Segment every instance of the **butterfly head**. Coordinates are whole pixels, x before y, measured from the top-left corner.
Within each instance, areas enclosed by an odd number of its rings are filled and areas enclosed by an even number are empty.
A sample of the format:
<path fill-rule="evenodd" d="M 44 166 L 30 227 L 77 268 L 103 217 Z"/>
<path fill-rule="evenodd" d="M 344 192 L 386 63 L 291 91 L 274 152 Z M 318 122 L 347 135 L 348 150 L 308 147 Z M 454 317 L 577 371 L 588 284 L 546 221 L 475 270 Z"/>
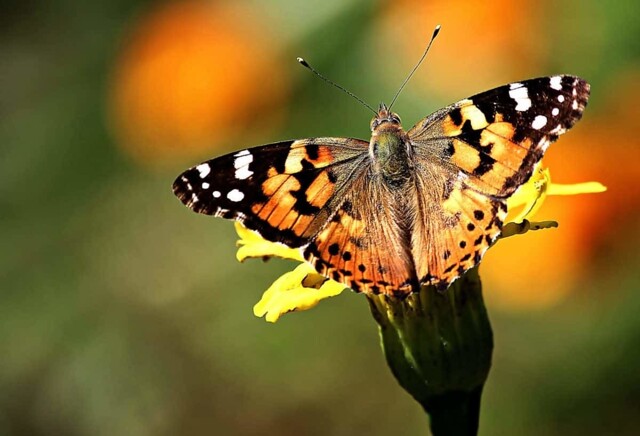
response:
<path fill-rule="evenodd" d="M 372 119 L 370 125 L 372 133 L 373 132 L 381 130 L 387 130 L 384 128 L 391 128 L 395 130 L 401 126 L 401 120 L 399 116 L 395 113 L 391 112 L 384 103 L 381 103 L 378 109 L 376 116 Z"/>

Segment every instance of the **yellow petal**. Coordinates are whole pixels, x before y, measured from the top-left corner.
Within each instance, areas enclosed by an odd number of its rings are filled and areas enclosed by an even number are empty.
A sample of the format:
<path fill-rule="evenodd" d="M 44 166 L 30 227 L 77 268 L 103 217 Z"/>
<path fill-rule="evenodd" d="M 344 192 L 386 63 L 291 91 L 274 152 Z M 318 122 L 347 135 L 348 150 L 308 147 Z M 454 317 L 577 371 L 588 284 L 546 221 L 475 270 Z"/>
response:
<path fill-rule="evenodd" d="M 276 322 L 283 314 L 293 311 L 307 310 L 317 305 L 320 300 L 338 295 L 347 288 L 344 285 L 329 279 L 317 273 L 312 266 L 306 263 L 302 263 L 291 272 L 286 273 L 275 281 L 263 295 L 261 299 L 254 307 L 254 314 L 259 317 L 265 316 L 267 322 Z"/>
<path fill-rule="evenodd" d="M 598 182 L 583 182 L 585 183 L 569 184 L 560 184 L 552 183 L 548 188 L 548 195 L 572 195 L 592 193 L 599 193 L 607 191 L 607 187 Z"/>
<path fill-rule="evenodd" d="M 548 193 L 547 191 L 551 181 L 550 172 L 547 168 L 543 168 L 541 162 L 535 167 L 530 179 L 517 190 L 507 201 L 507 206 L 508 214 L 505 222 L 522 222 L 527 218 L 533 216 L 541 207 Z"/>
<path fill-rule="evenodd" d="M 258 233 L 247 229 L 242 223 L 235 221 L 235 228 L 240 240 L 236 243 L 239 247 L 236 256 L 237 260 L 241 262 L 248 258 L 264 258 L 273 256 L 300 261 L 305 261 L 302 255 L 299 248 L 290 248 L 283 244 L 267 241 L 261 237 Z"/>
<path fill-rule="evenodd" d="M 540 208 L 546 199 L 548 195 L 574 195 L 592 193 L 597 193 L 606 191 L 606 187 L 598 182 L 589 182 L 573 184 L 557 184 L 552 182 L 549 169 L 542 166 L 542 162 L 538 162 L 529 180 L 518 189 L 507 201 L 508 214 L 505 221 L 519 223 L 531 218 Z"/>

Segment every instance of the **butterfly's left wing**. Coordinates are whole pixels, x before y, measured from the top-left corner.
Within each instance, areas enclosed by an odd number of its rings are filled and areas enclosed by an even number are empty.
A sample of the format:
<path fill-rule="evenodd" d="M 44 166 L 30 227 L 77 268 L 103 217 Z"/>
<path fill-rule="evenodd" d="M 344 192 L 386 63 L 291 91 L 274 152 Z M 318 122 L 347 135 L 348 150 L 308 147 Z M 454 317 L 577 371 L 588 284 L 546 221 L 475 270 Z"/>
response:
<path fill-rule="evenodd" d="M 228 154 L 205 162 L 186 171 L 175 180 L 173 187 L 175 195 L 187 206 L 196 212 L 240 221 L 248 228 L 257 232 L 266 240 L 283 243 L 291 247 L 301 247 L 307 244 L 325 225 L 337 208 L 336 201 L 341 202 L 349 181 L 355 174 L 363 170 L 362 162 L 368 158 L 368 142 L 347 138 L 315 138 L 283 142 L 260 146 Z"/>
<path fill-rule="evenodd" d="M 258 232 L 265 239 L 300 248 L 304 256 L 319 272 L 356 290 L 369 293 L 408 293 L 418 286 L 410 254 L 404 242 L 404 234 L 393 206 L 397 199 L 380 178 L 373 175 L 371 161 L 368 154 L 368 143 L 359 140 L 342 138 L 318 138 L 272 144 L 240 151 L 205 162 L 184 172 L 174 182 L 174 192 L 185 205 L 197 212 L 240 221 L 247 227 Z"/>
<path fill-rule="evenodd" d="M 589 84 L 578 77 L 566 75 L 533 79 L 504 86 L 484 92 L 444 108 L 421 121 L 408 132 L 416 157 L 416 191 L 418 215 L 412 235 L 413 254 L 421 283 L 445 287 L 467 270 L 476 265 L 486 250 L 500 233 L 506 213 L 506 199 L 529 178 L 549 145 L 579 120 L 586 105 L 589 94 Z"/>

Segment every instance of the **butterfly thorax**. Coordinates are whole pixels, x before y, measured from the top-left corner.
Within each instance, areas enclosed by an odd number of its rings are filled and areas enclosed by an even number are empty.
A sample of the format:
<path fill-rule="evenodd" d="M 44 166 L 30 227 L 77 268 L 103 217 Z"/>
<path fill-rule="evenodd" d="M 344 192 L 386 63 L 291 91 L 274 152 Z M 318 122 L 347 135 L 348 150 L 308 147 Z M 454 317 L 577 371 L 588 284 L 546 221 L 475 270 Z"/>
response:
<path fill-rule="evenodd" d="M 407 133 L 403 130 L 399 116 L 394 113 L 389 111 L 385 105 L 381 104 L 377 114 L 371 121 L 371 126 L 372 134 L 369 147 L 369 153 L 373 163 L 373 170 L 380 175 L 392 186 L 401 186 L 410 176 L 410 162 L 409 158 L 411 150 L 410 143 Z"/>

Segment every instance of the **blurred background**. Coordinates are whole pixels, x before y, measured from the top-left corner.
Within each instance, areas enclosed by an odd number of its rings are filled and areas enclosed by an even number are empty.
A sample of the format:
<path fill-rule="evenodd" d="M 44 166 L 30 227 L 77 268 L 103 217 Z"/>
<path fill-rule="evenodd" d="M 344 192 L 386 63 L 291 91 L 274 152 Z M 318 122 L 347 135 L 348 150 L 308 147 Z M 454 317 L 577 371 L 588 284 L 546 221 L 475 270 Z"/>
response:
<path fill-rule="evenodd" d="M 436 108 L 486 89 L 530 77 L 566 73 L 581 75 L 592 83 L 592 96 L 583 121 L 551 148 L 545 161 L 557 183 L 600 181 L 610 188 L 605 194 L 550 198 L 536 218 L 559 220 L 559 228 L 502 241 L 488 253 L 481 270 L 496 343 L 494 362 L 483 400 L 481 435 L 636 435 L 640 424 L 640 220 L 640 145 L 640 22 L 638 1 L 498 1 L 490 3 L 440 0 L 361 1 L 357 0 L 145 1 L 8 0 L 0 17 L 0 396 L 0 434 L 7 435 L 272 435 L 428 434 L 428 420 L 419 407 L 396 383 L 383 361 L 375 324 L 363 296 L 350 293 L 323 302 L 311 311 L 288 315 L 273 325 L 253 316 L 252 307 L 270 283 L 294 265 L 284 261 L 236 263 L 232 223 L 192 214 L 173 197 L 170 184 L 182 170 L 205 159 L 251 145 L 299 137 L 350 136 L 368 139 L 370 112 L 301 68 L 294 59 L 302 55 L 315 67 L 374 106 L 390 98 L 420 56 L 436 23 L 443 29 L 427 59 L 395 104 L 407 128 Z"/>

